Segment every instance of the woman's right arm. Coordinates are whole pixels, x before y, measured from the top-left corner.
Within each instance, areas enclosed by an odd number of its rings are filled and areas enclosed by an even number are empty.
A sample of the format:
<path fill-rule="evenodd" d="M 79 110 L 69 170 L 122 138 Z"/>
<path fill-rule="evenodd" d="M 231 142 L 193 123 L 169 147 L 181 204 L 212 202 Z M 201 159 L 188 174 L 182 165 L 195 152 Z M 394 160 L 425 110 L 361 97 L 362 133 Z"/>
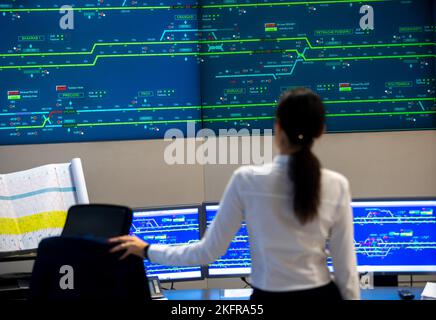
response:
<path fill-rule="evenodd" d="M 243 218 L 243 206 L 241 200 L 238 183 L 238 170 L 233 175 L 228 184 L 220 203 L 220 207 L 215 218 L 207 230 L 201 241 L 187 245 L 170 246 L 166 245 L 150 245 L 148 252 L 148 256 L 151 262 L 167 265 L 197 265 L 199 264 L 206 265 L 215 261 L 227 251 L 230 243 L 241 226 Z"/>
<path fill-rule="evenodd" d="M 343 298 L 343 299 L 352 300 L 360 299 L 359 279 L 357 270 L 356 255 L 354 245 L 354 238 L 353 215 L 351 205 L 351 199 L 348 181 L 344 180 L 342 192 L 341 200 L 337 208 L 337 219 L 331 230 L 331 234 L 329 244 L 330 251 L 333 259 L 335 282 L 337 284 Z"/>

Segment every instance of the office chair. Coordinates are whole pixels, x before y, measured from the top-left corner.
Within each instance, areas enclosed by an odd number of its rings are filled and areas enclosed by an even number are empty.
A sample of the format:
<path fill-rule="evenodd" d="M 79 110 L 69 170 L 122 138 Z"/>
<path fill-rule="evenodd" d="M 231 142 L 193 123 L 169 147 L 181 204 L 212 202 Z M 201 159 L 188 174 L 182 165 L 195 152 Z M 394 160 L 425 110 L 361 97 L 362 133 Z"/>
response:
<path fill-rule="evenodd" d="M 114 205 L 92 204 L 88 205 L 76 205 L 71 207 L 68 211 L 67 217 L 62 234 L 62 236 L 71 237 L 87 237 L 102 238 L 106 239 L 112 237 L 128 234 L 132 221 L 133 214 L 131 209 L 127 207 Z"/>
<path fill-rule="evenodd" d="M 130 256 L 123 260 L 119 260 L 121 254 L 108 252 L 112 246 L 105 241 L 87 238 L 65 237 L 54 237 L 42 240 L 38 248 L 37 258 L 34 266 L 30 283 L 29 299 L 35 301 L 48 301 L 54 300 L 59 301 L 82 300 L 107 300 L 138 301 L 151 300 L 142 258 Z M 61 272 L 61 266 L 70 266 L 74 272 L 67 272 L 71 277 L 72 281 L 65 281 L 66 271 Z M 72 284 L 73 289 L 62 289 L 61 282 Z"/>

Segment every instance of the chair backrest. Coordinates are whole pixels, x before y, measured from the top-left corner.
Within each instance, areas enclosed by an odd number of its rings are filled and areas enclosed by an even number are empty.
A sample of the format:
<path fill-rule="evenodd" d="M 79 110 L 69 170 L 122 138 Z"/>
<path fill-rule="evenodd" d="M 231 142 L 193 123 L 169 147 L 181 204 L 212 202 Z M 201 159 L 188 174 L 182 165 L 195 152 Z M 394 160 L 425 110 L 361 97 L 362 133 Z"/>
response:
<path fill-rule="evenodd" d="M 30 300 L 108 300 L 139 301 L 150 300 L 150 293 L 142 259 L 135 256 L 130 256 L 122 260 L 118 260 L 121 254 L 109 252 L 111 245 L 102 240 L 70 237 L 55 237 L 42 240 L 38 248 L 38 253 L 33 270 L 30 285 Z"/>
<path fill-rule="evenodd" d="M 115 205 L 93 204 L 88 205 L 76 205 L 71 207 L 68 211 L 67 217 L 63 231 L 61 236 L 76 237 L 84 236 L 84 237 L 107 238 L 128 234 L 132 221 L 133 214 L 131 209 L 127 207 Z"/>

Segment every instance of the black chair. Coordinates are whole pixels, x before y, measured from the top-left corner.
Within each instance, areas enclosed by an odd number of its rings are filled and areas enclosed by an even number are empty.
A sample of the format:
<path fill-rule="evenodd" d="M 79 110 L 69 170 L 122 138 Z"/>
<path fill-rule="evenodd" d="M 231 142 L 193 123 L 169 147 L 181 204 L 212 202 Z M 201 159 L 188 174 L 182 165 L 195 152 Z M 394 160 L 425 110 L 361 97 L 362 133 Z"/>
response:
<path fill-rule="evenodd" d="M 128 234 L 131 226 L 133 213 L 131 209 L 127 207 L 114 205 L 92 204 L 88 205 L 76 205 L 71 207 L 68 211 L 67 217 L 63 231 L 61 236 L 74 237 L 87 237 L 102 238 L 106 239 L 112 237 Z"/>
<path fill-rule="evenodd" d="M 30 284 L 29 299 L 35 301 L 45 301 L 96 300 L 139 301 L 150 300 L 150 293 L 142 259 L 135 256 L 130 256 L 122 260 L 118 260 L 122 253 L 109 253 L 111 246 L 106 241 L 86 238 L 66 237 L 54 237 L 42 240 L 38 248 L 37 258 L 33 270 Z M 65 274 L 61 272 L 61 266 L 69 266 L 73 269 L 72 277 L 73 289 L 62 289 L 60 284 Z"/>

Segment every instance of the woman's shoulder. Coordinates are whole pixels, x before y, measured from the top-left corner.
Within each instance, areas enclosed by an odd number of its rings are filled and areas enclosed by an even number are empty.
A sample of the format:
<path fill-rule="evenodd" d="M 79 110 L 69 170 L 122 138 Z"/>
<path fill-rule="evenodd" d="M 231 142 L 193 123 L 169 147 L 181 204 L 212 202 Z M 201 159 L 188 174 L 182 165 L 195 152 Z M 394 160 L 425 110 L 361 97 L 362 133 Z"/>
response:
<path fill-rule="evenodd" d="M 271 172 L 273 165 L 272 163 L 266 163 L 268 164 L 258 165 L 245 165 L 240 167 L 234 171 L 234 176 L 239 177 L 263 176 L 267 175 Z"/>
<path fill-rule="evenodd" d="M 348 188 L 349 184 L 349 182 L 347 178 L 342 174 L 338 172 L 328 169 L 324 168 L 321 170 L 322 174 L 322 178 L 323 182 L 329 185 L 336 184 L 341 186 L 342 187 Z"/>

